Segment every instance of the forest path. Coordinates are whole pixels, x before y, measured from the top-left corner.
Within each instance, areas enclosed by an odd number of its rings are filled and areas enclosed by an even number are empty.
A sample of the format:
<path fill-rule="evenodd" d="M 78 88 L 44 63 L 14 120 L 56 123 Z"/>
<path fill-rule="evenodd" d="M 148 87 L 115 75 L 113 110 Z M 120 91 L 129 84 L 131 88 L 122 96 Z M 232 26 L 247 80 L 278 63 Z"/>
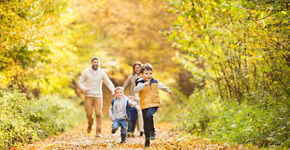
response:
<path fill-rule="evenodd" d="M 90 135 L 86 134 L 87 123 L 84 122 L 73 129 L 58 135 L 47 138 L 32 144 L 26 144 L 21 147 L 15 149 L 27 149 L 31 150 L 40 149 L 111 149 L 144 149 L 144 136 L 140 137 L 135 130 L 135 137 L 133 138 L 131 137 L 127 139 L 125 144 L 120 144 L 121 137 L 120 136 L 120 128 L 115 134 L 111 134 L 111 120 L 103 120 L 101 137 L 94 137 L 95 125 Z M 173 123 L 165 122 L 167 123 L 156 123 L 155 128 L 156 128 L 157 140 L 151 140 L 151 145 L 150 149 L 207 149 L 218 149 L 222 150 L 229 149 L 247 149 L 249 148 L 234 146 L 235 147 L 228 145 L 230 144 L 213 143 L 206 139 L 198 138 L 194 138 L 189 136 L 185 136 L 179 131 L 174 130 L 174 126 Z"/>

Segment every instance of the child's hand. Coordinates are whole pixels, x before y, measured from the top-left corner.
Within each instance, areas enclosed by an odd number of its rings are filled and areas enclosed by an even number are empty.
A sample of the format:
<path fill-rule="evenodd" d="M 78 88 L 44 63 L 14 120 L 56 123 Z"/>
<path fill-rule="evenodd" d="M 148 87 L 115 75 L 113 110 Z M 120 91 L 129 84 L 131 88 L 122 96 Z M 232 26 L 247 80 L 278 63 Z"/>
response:
<path fill-rule="evenodd" d="M 135 103 L 134 101 L 132 104 L 133 107 L 136 107 L 137 105 L 136 101 Z"/>
<path fill-rule="evenodd" d="M 143 84 L 146 86 L 150 85 L 149 84 L 149 81 L 148 81 Z"/>

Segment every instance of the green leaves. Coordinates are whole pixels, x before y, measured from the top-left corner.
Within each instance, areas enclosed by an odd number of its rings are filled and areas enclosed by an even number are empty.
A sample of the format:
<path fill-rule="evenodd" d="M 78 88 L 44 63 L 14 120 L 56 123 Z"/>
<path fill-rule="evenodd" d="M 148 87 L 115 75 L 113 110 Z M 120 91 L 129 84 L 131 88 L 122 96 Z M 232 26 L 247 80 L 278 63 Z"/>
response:
<path fill-rule="evenodd" d="M 1 97 L 0 98 L 0 149 L 9 149 L 12 145 L 16 146 L 22 143 L 27 143 L 35 141 L 68 129 L 77 123 L 79 123 L 84 118 L 84 110 L 76 109 L 75 104 L 56 96 L 42 97 L 38 100 L 32 99 L 27 101 L 26 95 L 16 90 L 1 90 L 0 93 Z"/>
<path fill-rule="evenodd" d="M 216 139 L 242 143 L 251 143 L 262 145 L 287 143 L 286 138 L 286 130 L 281 130 L 286 124 L 277 120 L 285 115 L 286 111 L 279 111 L 287 109 L 288 103 L 285 99 L 289 99 L 289 62 L 287 46 L 288 40 L 288 33 L 286 33 L 288 8 L 284 7 L 289 3 L 283 0 L 271 1 L 257 1 L 239 0 L 235 1 L 221 0 L 209 0 L 189 1 L 186 0 L 182 1 L 175 1 L 171 4 L 177 13 L 178 17 L 171 29 L 171 33 L 168 37 L 181 51 L 175 60 L 181 64 L 193 74 L 195 80 L 206 79 L 207 86 L 198 93 L 194 93 L 191 98 L 185 102 L 190 108 L 180 112 L 191 112 L 184 116 L 180 115 L 182 127 L 188 130 L 199 133 L 200 124 L 206 124 L 203 134 Z M 200 97 L 205 93 L 215 94 L 215 97 Z M 218 109 L 210 109 L 212 104 L 212 99 L 217 101 L 213 103 Z M 217 114 L 212 113 L 218 110 Z M 220 97 L 224 101 L 219 101 Z M 200 98 L 206 102 L 201 102 Z M 197 103 L 192 103 L 192 101 L 197 101 Z"/>
<path fill-rule="evenodd" d="M 270 88 L 273 81 L 282 80 L 287 77 L 279 73 L 286 71 L 284 66 L 288 66 L 284 55 L 287 55 L 285 49 L 281 47 L 287 40 L 287 34 L 283 30 L 288 26 L 280 24 L 288 19 L 284 16 L 288 13 L 283 8 L 285 4 L 281 1 L 267 3 L 261 2 L 239 1 L 228 1 L 224 0 L 218 1 L 208 0 L 210 1 L 175 1 L 171 3 L 173 7 L 177 5 L 176 9 L 179 11 L 178 18 L 175 23 L 168 38 L 183 52 L 180 57 L 186 61 L 184 64 L 198 67 L 207 74 L 208 80 L 212 81 L 219 86 L 221 94 L 230 97 L 235 97 L 237 101 L 241 101 L 243 96 L 251 90 L 263 89 L 267 91 L 271 91 L 277 98 L 283 94 L 283 92 L 275 92 Z M 280 88 L 286 90 L 280 83 Z M 200 65 L 200 62 L 204 62 L 205 65 Z M 187 70 L 197 70 L 189 68 Z M 266 82 L 271 84 L 262 84 Z M 215 82 L 220 79 L 219 83 Z M 277 84 L 274 85 L 279 88 Z M 195 71 L 193 74 L 197 74 Z"/>

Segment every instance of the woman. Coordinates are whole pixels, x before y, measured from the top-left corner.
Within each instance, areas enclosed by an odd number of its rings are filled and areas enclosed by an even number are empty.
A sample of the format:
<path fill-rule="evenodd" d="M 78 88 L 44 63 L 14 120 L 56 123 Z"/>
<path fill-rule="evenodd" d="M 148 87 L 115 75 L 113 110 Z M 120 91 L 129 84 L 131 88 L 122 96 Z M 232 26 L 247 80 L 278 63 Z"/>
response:
<path fill-rule="evenodd" d="M 133 95 L 138 104 L 138 106 L 140 106 L 140 100 L 139 95 L 138 93 L 134 93 L 134 89 L 136 85 L 135 82 L 139 77 L 142 65 L 140 62 L 136 62 L 133 66 L 133 71 L 131 75 L 129 76 L 125 82 L 124 87 L 123 85 L 124 90 L 127 90 L 128 88 L 128 95 Z M 140 134 L 140 136 L 142 136 L 144 132 L 143 125 L 143 121 L 142 112 L 140 108 L 141 107 L 138 107 L 137 110 L 138 113 L 137 128 L 139 130 Z M 129 133 L 128 138 L 130 135 Z"/>

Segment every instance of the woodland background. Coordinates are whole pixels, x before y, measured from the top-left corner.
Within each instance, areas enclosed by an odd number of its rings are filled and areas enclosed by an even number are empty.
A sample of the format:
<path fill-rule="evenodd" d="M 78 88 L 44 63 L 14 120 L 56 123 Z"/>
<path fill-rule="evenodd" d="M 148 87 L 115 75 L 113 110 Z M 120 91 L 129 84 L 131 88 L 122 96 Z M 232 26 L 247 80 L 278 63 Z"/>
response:
<path fill-rule="evenodd" d="M 175 122 L 177 130 L 185 131 L 194 136 L 199 136 L 218 141 L 263 146 L 276 145 L 282 147 L 289 147 L 289 94 L 290 60 L 288 38 L 289 2 L 282 0 L 269 1 L 227 0 L 117 0 L 0 0 L 0 138 L 0 148 L 5 148 L 22 143 L 29 143 L 65 131 L 86 119 L 82 101 L 83 96 L 77 84 L 81 72 L 90 65 L 90 57 L 95 56 L 101 57 L 101 66 L 116 86 L 121 86 L 132 71 L 132 65 L 137 61 L 144 63 L 151 63 L 154 68 L 154 76 L 173 90 L 173 97 L 161 92 L 162 104 L 155 118 L 160 122 Z M 106 113 L 111 99 L 108 89 L 104 88 L 104 113 Z"/>

